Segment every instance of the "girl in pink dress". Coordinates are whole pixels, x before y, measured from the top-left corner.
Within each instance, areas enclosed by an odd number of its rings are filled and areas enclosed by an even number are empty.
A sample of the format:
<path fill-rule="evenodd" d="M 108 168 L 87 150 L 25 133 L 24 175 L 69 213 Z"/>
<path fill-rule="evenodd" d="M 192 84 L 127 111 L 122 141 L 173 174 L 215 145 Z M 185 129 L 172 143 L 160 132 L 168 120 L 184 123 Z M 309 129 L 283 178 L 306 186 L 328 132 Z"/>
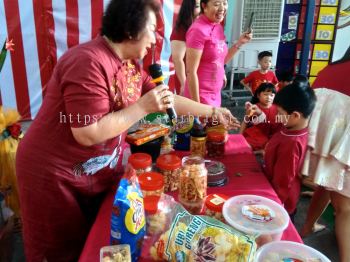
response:
<path fill-rule="evenodd" d="M 221 24 L 226 14 L 227 8 L 227 0 L 201 0 L 201 14 L 197 20 L 190 27 L 186 34 L 186 67 L 187 77 L 185 85 L 184 95 L 189 98 L 195 101 L 214 106 L 221 106 L 221 90 L 224 86 L 226 82 L 224 64 L 228 62 L 242 45 L 249 41 L 252 37 L 251 33 L 243 33 L 240 37 L 237 43 L 233 45 L 229 50 L 227 46 L 223 28 Z"/>

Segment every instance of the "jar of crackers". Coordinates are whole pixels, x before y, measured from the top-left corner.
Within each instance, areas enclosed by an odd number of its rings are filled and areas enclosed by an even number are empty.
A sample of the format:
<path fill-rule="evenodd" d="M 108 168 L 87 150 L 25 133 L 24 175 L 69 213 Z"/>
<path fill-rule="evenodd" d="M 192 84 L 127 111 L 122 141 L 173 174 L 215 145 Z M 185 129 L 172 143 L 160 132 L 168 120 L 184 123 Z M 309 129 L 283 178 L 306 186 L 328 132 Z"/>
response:
<path fill-rule="evenodd" d="M 160 174 L 161 173 L 164 177 L 164 192 L 174 191 L 178 189 L 179 178 L 181 171 L 181 159 L 177 156 L 173 154 L 166 154 L 158 157 L 156 163 L 157 168 Z"/>
<path fill-rule="evenodd" d="M 152 158 L 149 154 L 145 153 L 134 153 L 133 155 L 132 153 L 128 159 L 128 163 L 135 169 L 137 175 L 140 175 L 141 173 L 150 172 L 152 169 Z"/>
<path fill-rule="evenodd" d="M 226 200 L 230 198 L 226 195 L 222 194 L 211 194 L 207 196 L 205 203 L 205 213 L 206 215 L 219 220 L 223 222 L 225 222 L 225 220 L 222 213 L 223 206 Z"/>
<path fill-rule="evenodd" d="M 197 155 L 191 155 L 193 156 L 184 157 L 182 161 L 182 170 L 180 175 L 179 184 L 179 201 L 190 213 L 195 214 L 199 214 L 202 212 L 206 195 L 207 195 L 207 170 L 205 166 L 204 159 Z"/>

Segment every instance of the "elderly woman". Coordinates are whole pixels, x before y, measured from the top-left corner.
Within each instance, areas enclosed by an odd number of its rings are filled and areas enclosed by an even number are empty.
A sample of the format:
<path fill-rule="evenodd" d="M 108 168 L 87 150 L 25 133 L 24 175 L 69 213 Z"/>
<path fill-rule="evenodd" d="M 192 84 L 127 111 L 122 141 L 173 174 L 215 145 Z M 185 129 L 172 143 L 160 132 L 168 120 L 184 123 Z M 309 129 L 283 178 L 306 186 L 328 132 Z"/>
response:
<path fill-rule="evenodd" d="M 158 2 L 154 0 L 112 0 L 103 17 L 101 35 L 94 40 L 68 50 L 58 62 L 47 86 L 47 91 L 42 108 L 19 146 L 16 163 L 23 223 L 25 252 L 27 261 L 77 261 L 86 237 L 103 197 L 117 182 L 116 174 L 118 169 L 125 133 L 133 124 L 149 113 L 163 111 L 174 105 L 179 114 L 210 115 L 214 114 L 227 124 L 229 119 L 232 126 L 237 125 L 237 121 L 225 108 L 215 108 L 197 103 L 185 98 L 174 96 L 165 85 L 155 86 L 148 75 L 144 73 L 137 61 L 145 56 L 148 50 L 155 42 L 156 16 L 159 9 Z"/>
<path fill-rule="evenodd" d="M 223 28 L 221 24 L 226 14 L 228 4 L 226 0 L 200 0 L 201 10 L 201 14 L 195 22 L 190 27 L 186 34 L 186 63 L 187 81 L 185 85 L 184 95 L 192 100 L 214 106 L 221 106 L 221 90 L 226 84 L 226 79 L 224 65 L 231 60 L 234 55 L 242 45 L 248 42 L 252 37 L 251 33 L 243 33 L 240 37 L 237 43 L 228 49 Z"/>

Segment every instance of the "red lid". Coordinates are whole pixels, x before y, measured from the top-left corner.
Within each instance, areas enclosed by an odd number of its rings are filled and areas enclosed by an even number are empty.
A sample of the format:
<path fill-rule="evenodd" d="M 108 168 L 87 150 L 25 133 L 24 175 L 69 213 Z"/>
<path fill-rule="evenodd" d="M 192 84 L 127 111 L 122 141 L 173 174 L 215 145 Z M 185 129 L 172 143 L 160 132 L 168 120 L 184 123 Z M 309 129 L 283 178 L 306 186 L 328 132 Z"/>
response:
<path fill-rule="evenodd" d="M 134 169 L 144 169 L 152 165 L 152 159 L 150 155 L 145 153 L 134 153 L 133 155 L 132 153 L 128 159 L 128 163 L 130 163 Z"/>
<path fill-rule="evenodd" d="M 142 190 L 149 191 L 153 191 L 158 190 L 163 188 L 164 184 L 164 179 L 162 175 L 158 173 L 154 172 L 147 172 L 139 175 L 138 179 L 141 189 Z"/>
<path fill-rule="evenodd" d="M 211 194 L 206 197 L 205 204 L 207 208 L 213 211 L 222 213 L 222 209 L 224 204 L 226 200 L 230 198 L 226 195 L 222 194 Z"/>
<path fill-rule="evenodd" d="M 157 167 L 167 170 L 173 170 L 178 168 L 181 167 L 181 159 L 177 156 L 173 154 L 165 154 L 158 157 L 156 163 Z"/>
<path fill-rule="evenodd" d="M 215 142 L 221 142 L 225 141 L 225 133 L 218 131 L 212 131 L 207 133 L 207 140 Z"/>
<path fill-rule="evenodd" d="M 160 196 L 152 195 L 150 196 L 146 196 L 144 199 L 144 207 L 145 211 L 149 214 L 155 214 L 157 212 L 158 208 L 158 203 L 160 199 Z"/>

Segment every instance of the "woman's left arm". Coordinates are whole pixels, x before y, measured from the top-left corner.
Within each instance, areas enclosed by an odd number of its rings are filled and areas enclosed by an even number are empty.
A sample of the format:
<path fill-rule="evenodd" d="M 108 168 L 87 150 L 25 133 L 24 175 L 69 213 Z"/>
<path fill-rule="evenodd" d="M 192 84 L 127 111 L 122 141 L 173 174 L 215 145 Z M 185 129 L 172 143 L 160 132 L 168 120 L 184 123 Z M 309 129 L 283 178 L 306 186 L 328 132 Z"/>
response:
<path fill-rule="evenodd" d="M 240 127 L 240 123 L 231 113 L 227 108 L 219 107 L 212 107 L 214 106 L 199 103 L 185 97 L 177 95 L 174 95 L 174 105 L 175 109 L 179 115 L 186 115 L 202 117 L 215 117 L 222 124 L 228 129 L 237 129 Z"/>
<path fill-rule="evenodd" d="M 229 49 L 224 61 L 225 63 L 225 64 L 229 62 L 237 52 L 240 48 L 240 47 L 248 42 L 252 39 L 252 34 L 251 32 L 249 33 L 243 33 L 239 38 L 237 42 L 230 48 Z"/>

